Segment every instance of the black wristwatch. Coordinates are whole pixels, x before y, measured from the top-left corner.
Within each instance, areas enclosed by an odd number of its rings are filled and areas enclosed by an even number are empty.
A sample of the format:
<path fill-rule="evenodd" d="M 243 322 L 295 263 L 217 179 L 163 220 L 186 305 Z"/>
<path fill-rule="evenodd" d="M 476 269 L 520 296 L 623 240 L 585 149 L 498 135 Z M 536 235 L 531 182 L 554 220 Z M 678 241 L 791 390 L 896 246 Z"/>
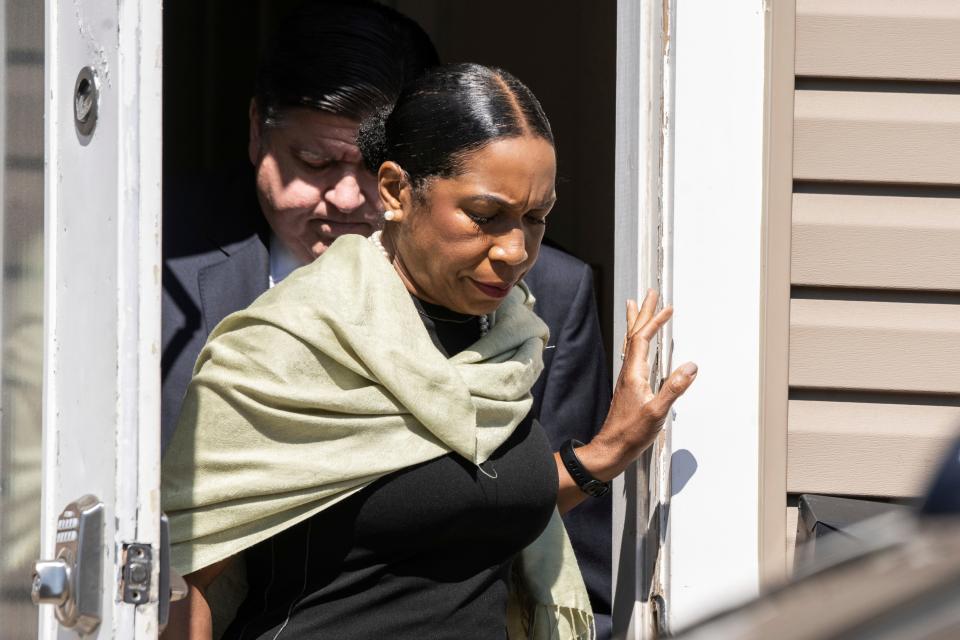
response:
<path fill-rule="evenodd" d="M 602 497 L 610 491 L 610 483 L 597 480 L 585 469 L 573 450 L 585 444 L 575 439 L 571 439 L 562 445 L 559 452 L 565 468 L 581 490 L 588 495 L 594 497 Z"/>

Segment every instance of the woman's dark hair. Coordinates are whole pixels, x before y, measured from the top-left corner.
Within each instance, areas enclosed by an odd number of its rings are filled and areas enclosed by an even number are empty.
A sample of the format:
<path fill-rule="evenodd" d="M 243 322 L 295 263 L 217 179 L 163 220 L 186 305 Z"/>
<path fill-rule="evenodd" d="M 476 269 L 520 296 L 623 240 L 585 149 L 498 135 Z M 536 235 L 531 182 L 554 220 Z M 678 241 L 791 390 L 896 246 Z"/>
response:
<path fill-rule="evenodd" d="M 368 168 L 375 174 L 384 161 L 396 161 L 407 174 L 415 190 L 419 190 L 429 177 L 450 177 L 460 174 L 465 157 L 498 139 L 530 135 L 544 139 L 553 145 L 554 141 L 549 122 L 537 98 L 522 82 L 504 70 L 470 63 L 434 67 L 405 86 L 392 110 L 388 107 L 367 118 L 360 127 L 358 144 Z"/>
<path fill-rule="evenodd" d="M 360 120 L 395 100 L 404 84 L 438 62 L 436 50 L 426 33 L 412 20 L 394 10 L 366 0 L 311 0 L 300 5 L 284 17 L 274 34 L 262 58 L 257 72 L 256 99 L 263 124 L 275 124 L 283 108 L 306 107 Z"/>

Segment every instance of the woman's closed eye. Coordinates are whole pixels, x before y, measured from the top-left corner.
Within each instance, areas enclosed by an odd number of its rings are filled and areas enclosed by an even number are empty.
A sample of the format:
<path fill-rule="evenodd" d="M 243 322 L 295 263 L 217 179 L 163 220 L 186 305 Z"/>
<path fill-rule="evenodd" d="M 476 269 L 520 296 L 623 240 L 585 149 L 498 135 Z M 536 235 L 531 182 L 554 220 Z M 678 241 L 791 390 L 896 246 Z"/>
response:
<path fill-rule="evenodd" d="M 483 226 L 488 224 L 498 217 L 496 214 L 492 215 L 482 215 L 467 211 L 463 211 L 478 227 Z M 524 216 L 525 219 L 530 223 L 540 225 L 546 225 L 546 217 L 539 214 L 531 213 Z"/>
<path fill-rule="evenodd" d="M 496 218 L 496 215 L 485 216 L 468 211 L 465 210 L 464 213 L 478 226 L 482 226 L 488 224 Z"/>

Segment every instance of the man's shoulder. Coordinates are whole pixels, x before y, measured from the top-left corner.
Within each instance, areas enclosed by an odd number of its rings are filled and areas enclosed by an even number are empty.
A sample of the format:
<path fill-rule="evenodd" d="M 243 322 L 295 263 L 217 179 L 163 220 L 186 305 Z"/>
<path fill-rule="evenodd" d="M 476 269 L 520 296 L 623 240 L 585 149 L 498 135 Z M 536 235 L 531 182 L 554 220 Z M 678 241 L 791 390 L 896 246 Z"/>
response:
<path fill-rule="evenodd" d="M 537 261 L 524 279 L 536 300 L 534 310 L 548 325 L 555 334 L 571 316 L 579 317 L 587 311 L 593 302 L 592 289 L 592 270 L 587 263 L 559 249 L 553 247 L 543 246 Z"/>
<path fill-rule="evenodd" d="M 540 250 L 538 260 L 524 278 L 536 296 L 535 289 L 539 288 L 548 293 L 558 290 L 569 292 L 578 288 L 585 273 L 590 271 L 590 267 L 583 261 L 557 248 L 543 245 Z"/>
<path fill-rule="evenodd" d="M 256 234 L 261 223 L 252 176 L 249 171 L 235 168 L 216 172 L 199 172 L 179 175 L 165 181 L 163 195 L 163 252 L 165 261 L 178 261 L 220 252 L 221 248 L 246 240 Z"/>

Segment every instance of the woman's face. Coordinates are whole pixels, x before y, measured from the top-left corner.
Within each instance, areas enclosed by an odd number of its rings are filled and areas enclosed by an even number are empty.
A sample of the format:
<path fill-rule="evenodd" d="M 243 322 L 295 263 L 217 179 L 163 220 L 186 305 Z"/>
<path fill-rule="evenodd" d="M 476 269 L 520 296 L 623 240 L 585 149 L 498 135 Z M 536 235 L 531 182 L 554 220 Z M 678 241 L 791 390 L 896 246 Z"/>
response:
<path fill-rule="evenodd" d="M 388 208 L 401 209 L 398 223 L 388 225 L 387 242 L 395 251 L 395 264 L 408 289 L 422 299 L 462 313 L 480 315 L 494 311 L 535 262 L 545 230 L 545 219 L 555 202 L 556 157 L 553 146 L 542 138 L 526 136 L 497 140 L 466 157 L 462 174 L 451 178 L 431 178 L 418 199 L 407 184 L 385 185 L 385 171 L 381 169 L 381 193 Z"/>

